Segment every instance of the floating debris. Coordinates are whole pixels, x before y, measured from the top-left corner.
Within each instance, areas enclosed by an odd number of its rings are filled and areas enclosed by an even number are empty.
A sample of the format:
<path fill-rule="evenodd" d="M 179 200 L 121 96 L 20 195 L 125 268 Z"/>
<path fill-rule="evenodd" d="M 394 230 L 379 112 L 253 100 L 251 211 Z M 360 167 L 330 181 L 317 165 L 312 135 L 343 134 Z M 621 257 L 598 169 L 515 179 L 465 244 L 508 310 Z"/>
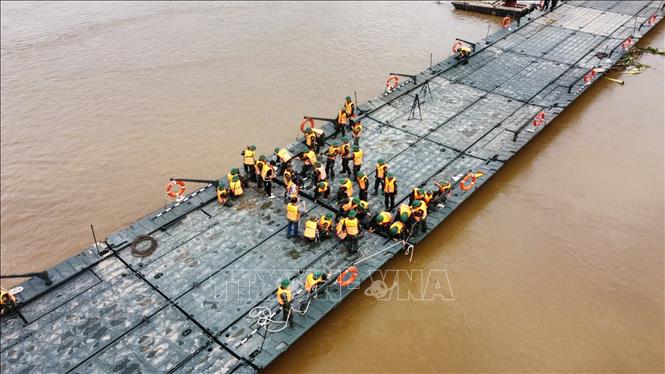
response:
<path fill-rule="evenodd" d="M 650 54 L 665 55 L 665 51 L 657 48 L 649 47 L 642 47 L 632 46 L 626 53 L 614 66 L 613 70 L 617 71 L 621 71 L 631 75 L 639 74 L 651 66 L 647 64 L 643 64 L 639 62 L 641 56 L 646 53 Z"/>

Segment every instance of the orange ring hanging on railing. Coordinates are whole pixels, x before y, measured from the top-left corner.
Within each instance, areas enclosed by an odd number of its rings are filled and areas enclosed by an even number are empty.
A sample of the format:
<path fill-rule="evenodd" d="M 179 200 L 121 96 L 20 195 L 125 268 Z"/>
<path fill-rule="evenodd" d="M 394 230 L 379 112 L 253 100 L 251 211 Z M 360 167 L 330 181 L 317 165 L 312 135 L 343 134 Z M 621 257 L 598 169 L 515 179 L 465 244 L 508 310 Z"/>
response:
<path fill-rule="evenodd" d="M 302 123 L 301 121 L 300 128 L 301 132 L 305 133 L 305 125 L 309 123 L 309 127 L 314 129 L 315 125 L 314 119 L 310 118 L 306 118 Z"/>
<path fill-rule="evenodd" d="M 507 16 L 503 18 L 502 23 L 503 28 L 508 28 L 510 25 L 512 21 L 511 17 Z"/>
<path fill-rule="evenodd" d="M 469 172 L 460 183 L 460 187 L 463 191 L 467 191 L 474 187 L 476 183 L 477 179 L 476 175 L 474 173 L 470 172 Z M 469 184 L 467 184 L 467 183 L 470 178 L 471 180 Z"/>
<path fill-rule="evenodd" d="M 628 50 L 633 43 L 633 41 L 632 37 L 628 37 L 622 44 L 623 49 L 627 50 L 627 48 Z"/>
<path fill-rule="evenodd" d="M 341 273 L 337 279 L 337 283 L 341 286 L 347 286 L 353 283 L 356 279 L 358 275 L 358 268 L 355 266 L 350 266 Z M 348 277 L 347 279 L 347 275 L 351 275 Z"/>
<path fill-rule="evenodd" d="M 593 69 L 587 73 L 585 74 L 583 79 L 585 84 L 586 85 L 590 84 L 595 77 L 596 73 Z"/>
<path fill-rule="evenodd" d="M 462 47 L 462 42 L 458 41 L 456 41 L 453 45 L 452 49 L 453 53 L 457 53 L 458 49 Z"/>
<path fill-rule="evenodd" d="M 386 90 L 388 91 L 392 91 L 396 89 L 398 85 L 399 81 L 399 77 L 394 75 L 392 75 L 387 79 L 386 84 Z M 391 83 L 392 81 L 392 85 Z"/>
<path fill-rule="evenodd" d="M 166 193 L 167 197 L 172 198 L 181 198 L 184 194 L 186 189 L 185 184 L 183 181 L 177 180 L 172 180 L 167 184 L 166 189 Z M 175 189 L 177 185 L 177 190 L 175 190 Z"/>

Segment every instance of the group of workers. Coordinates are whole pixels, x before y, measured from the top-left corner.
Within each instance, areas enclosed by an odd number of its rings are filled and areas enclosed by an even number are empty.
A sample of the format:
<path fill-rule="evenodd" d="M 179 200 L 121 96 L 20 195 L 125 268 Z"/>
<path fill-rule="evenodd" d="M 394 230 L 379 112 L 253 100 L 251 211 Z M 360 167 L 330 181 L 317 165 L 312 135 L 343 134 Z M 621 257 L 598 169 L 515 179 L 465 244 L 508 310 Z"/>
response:
<path fill-rule="evenodd" d="M 291 325 L 293 321 L 291 310 L 293 309 L 292 302 L 294 297 L 290 287 L 291 281 L 285 278 L 279 283 L 276 293 L 277 301 L 282 310 L 283 320 Z M 304 287 L 307 298 L 313 297 L 315 298 L 323 285 L 328 281 L 330 275 L 322 271 L 315 270 L 317 271 L 311 271 L 305 276 Z"/>

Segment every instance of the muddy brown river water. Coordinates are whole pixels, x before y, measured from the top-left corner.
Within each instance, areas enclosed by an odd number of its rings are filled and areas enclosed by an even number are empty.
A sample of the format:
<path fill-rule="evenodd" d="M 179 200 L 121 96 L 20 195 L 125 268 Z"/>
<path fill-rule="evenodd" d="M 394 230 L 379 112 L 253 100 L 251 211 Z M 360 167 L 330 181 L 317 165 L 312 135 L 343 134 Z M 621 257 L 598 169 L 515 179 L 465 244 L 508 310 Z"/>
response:
<path fill-rule="evenodd" d="M 294 140 L 302 115 L 332 116 L 342 98 L 356 91 L 361 103 L 381 92 L 388 72 L 419 72 L 428 65 L 431 51 L 435 62 L 447 57 L 454 37 L 476 41 L 500 25 L 497 18 L 455 11 L 449 3 L 383 3 L 301 2 L 281 3 L 1 3 L 1 270 L 3 274 L 45 270 L 91 244 L 89 225 L 94 224 L 100 239 L 163 205 L 163 188 L 169 176 L 215 179 L 240 161 L 239 152 L 245 144 L 255 144 L 261 153 Z M 612 75 L 626 80 L 624 87 L 603 79 L 595 84 L 417 248 L 412 262 L 401 254 L 383 269 L 428 274 L 444 271 L 451 291 L 448 300 L 400 300 L 396 297 L 373 298 L 357 291 L 270 366 L 268 372 L 551 372 L 662 372 L 664 363 L 664 192 L 665 58 L 646 54 L 641 60 L 652 67 L 639 75 Z M 662 23 L 639 45 L 665 48 L 665 33 Z M 398 276 L 395 285 L 414 291 L 422 288 L 425 280 Z"/>

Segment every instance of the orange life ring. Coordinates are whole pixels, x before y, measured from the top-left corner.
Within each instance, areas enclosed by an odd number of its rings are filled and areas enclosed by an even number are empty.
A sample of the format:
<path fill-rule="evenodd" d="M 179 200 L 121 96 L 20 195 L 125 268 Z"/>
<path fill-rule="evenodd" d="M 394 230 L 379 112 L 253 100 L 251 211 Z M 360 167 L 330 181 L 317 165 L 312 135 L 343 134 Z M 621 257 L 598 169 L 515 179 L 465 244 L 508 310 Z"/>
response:
<path fill-rule="evenodd" d="M 463 191 L 467 191 L 474 187 L 476 183 L 477 179 L 476 175 L 473 173 L 469 172 L 460 183 L 460 187 Z M 471 181 L 468 185 L 467 183 L 471 178 Z"/>
<path fill-rule="evenodd" d="M 622 47 L 627 50 L 627 48 L 628 50 L 633 43 L 633 41 L 632 37 L 628 37 L 622 44 Z"/>
<path fill-rule="evenodd" d="M 597 73 L 593 70 L 590 70 L 584 77 L 584 83 L 587 85 L 591 83 L 591 82 L 594 78 L 596 74 Z"/>
<path fill-rule="evenodd" d="M 656 22 L 657 18 L 656 14 L 654 14 L 649 18 L 648 23 L 650 25 L 654 25 Z"/>
<path fill-rule="evenodd" d="M 460 41 L 456 41 L 456 43 L 454 43 L 452 49 L 453 53 L 457 53 L 457 50 L 462 47 L 462 43 Z"/>
<path fill-rule="evenodd" d="M 185 192 L 186 188 L 184 182 L 179 180 L 172 180 L 167 184 L 166 189 L 166 193 L 167 197 L 172 198 L 179 198 L 183 196 Z M 175 189 L 176 187 L 177 185 L 177 190 Z"/>
<path fill-rule="evenodd" d="M 314 128 L 315 126 L 315 124 L 314 119 L 310 118 L 306 118 L 302 123 L 301 121 L 300 128 L 301 132 L 305 133 L 305 125 L 308 124 L 310 128 Z"/>
<path fill-rule="evenodd" d="M 542 111 L 536 115 L 532 125 L 537 127 L 543 124 L 544 122 L 545 117 L 545 113 Z"/>
<path fill-rule="evenodd" d="M 389 91 L 391 91 L 397 88 L 399 80 L 399 77 L 394 75 L 392 75 L 387 79 L 386 84 L 386 89 Z M 392 81 L 392 85 L 391 83 Z"/>
<path fill-rule="evenodd" d="M 510 25 L 512 21 L 510 17 L 508 16 L 507 16 L 503 18 L 502 23 L 503 28 L 508 28 Z"/>
<path fill-rule="evenodd" d="M 347 286 L 353 283 L 356 279 L 358 275 L 358 268 L 355 266 L 350 266 L 341 273 L 337 279 L 337 283 L 341 286 Z M 348 277 L 347 279 L 347 275 L 351 275 Z"/>

